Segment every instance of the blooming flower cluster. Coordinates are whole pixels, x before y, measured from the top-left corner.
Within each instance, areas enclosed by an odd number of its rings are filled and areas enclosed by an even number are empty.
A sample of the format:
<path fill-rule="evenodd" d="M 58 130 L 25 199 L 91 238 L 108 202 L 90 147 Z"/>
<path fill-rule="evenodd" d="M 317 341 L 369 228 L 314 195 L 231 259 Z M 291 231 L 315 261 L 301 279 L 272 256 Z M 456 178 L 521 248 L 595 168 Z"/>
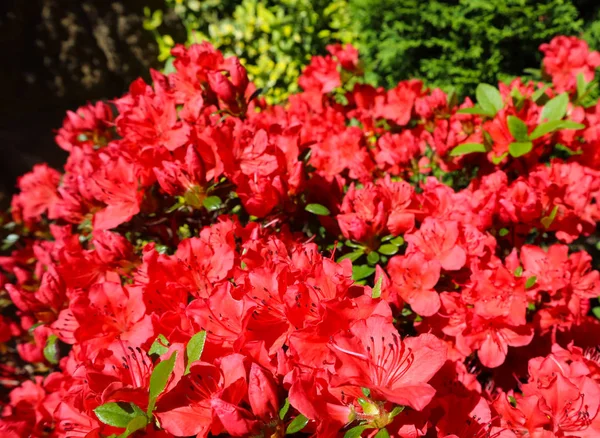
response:
<path fill-rule="evenodd" d="M 267 106 L 235 57 L 226 58 L 207 43 L 174 49 L 174 73 L 152 72 L 152 85 L 137 79 L 124 97 L 70 111 L 55 141 L 70 154 L 62 173 L 41 164 L 20 179 L 9 218 L 2 215 L 9 255 L 0 258 L 0 350 L 0 381 L 7 395 L 1 407 L 0 434 L 4 437 L 181 437 L 198 436 L 281 437 L 285 436 L 348 437 L 591 437 L 600 436 L 599 272 L 593 269 L 600 209 L 600 111 L 593 78 L 600 56 L 577 38 L 558 37 L 543 47 L 545 84 L 516 79 L 509 84 L 479 85 L 475 101 L 427 88 L 418 80 L 403 81 L 390 91 L 364 83 L 357 50 L 350 46 L 330 46 L 328 56 L 313 58 L 298 82 L 304 90 L 279 106 Z"/>

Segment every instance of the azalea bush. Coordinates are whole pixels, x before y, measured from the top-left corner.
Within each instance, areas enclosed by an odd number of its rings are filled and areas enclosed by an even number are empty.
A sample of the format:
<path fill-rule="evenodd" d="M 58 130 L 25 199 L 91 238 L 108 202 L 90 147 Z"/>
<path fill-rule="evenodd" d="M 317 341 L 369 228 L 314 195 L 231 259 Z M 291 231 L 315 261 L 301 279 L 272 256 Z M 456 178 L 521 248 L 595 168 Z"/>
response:
<path fill-rule="evenodd" d="M 2 437 L 187 437 L 191 436 L 446 437 L 596 436 L 600 434 L 599 272 L 594 269 L 600 212 L 600 115 L 595 74 L 600 55 L 575 37 L 558 37 L 542 45 L 544 83 L 516 79 L 508 85 L 479 84 L 474 100 L 427 88 L 418 80 L 405 81 L 388 90 L 364 84 L 357 51 L 352 46 L 330 45 L 326 56 L 314 56 L 297 81 L 302 90 L 283 105 L 267 105 L 236 57 L 225 57 L 208 43 L 172 49 L 174 73 L 152 72 L 152 85 L 137 79 L 126 95 L 108 103 L 97 102 L 69 113 L 55 140 L 70 155 L 62 173 L 41 164 L 20 179 L 10 214 L 2 215 L 5 257 L 1 257 L 1 383 L 6 392 L 0 423 Z"/>

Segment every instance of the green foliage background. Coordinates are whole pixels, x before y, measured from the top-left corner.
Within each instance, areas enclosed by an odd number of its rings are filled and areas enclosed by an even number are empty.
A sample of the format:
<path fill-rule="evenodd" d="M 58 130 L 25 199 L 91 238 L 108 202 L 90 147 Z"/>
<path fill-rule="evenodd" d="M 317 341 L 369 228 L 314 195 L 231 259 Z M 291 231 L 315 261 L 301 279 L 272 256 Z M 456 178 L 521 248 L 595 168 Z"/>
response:
<path fill-rule="evenodd" d="M 461 95 L 472 94 L 477 83 L 509 79 L 523 73 L 524 69 L 540 67 L 539 45 L 557 35 L 583 35 L 593 48 L 600 49 L 600 1 L 591 0 L 345 0 L 165 0 L 165 10 L 173 10 L 185 27 L 188 35 L 187 41 L 177 41 L 162 32 L 163 12 L 146 10 L 146 27 L 155 34 L 161 49 L 161 60 L 168 61 L 170 48 L 176 43 L 190 43 L 208 40 L 227 54 L 239 56 L 258 88 L 265 88 L 268 101 L 282 101 L 289 93 L 297 91 L 297 77 L 312 55 L 324 54 L 326 45 L 336 42 L 351 42 L 359 49 L 366 68 L 366 81 L 380 85 L 393 86 L 400 80 L 415 77 L 421 78 L 429 85 L 448 89 L 453 88 Z"/>

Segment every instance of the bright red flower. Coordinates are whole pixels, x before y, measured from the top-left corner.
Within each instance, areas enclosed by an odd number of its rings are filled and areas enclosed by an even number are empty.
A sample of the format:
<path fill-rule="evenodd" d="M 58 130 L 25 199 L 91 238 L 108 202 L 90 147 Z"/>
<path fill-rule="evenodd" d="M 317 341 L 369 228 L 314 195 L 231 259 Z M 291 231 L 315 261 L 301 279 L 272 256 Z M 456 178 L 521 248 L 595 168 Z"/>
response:
<path fill-rule="evenodd" d="M 339 360 L 332 382 L 333 386 L 352 386 L 369 388 L 374 399 L 388 400 L 399 405 L 410 406 L 417 410 L 422 410 L 433 398 L 436 390 L 427 383 L 442 366 L 446 359 L 446 346 L 433 335 L 421 335 L 415 338 L 409 338 L 402 340 L 394 327 L 387 318 L 380 316 L 373 316 L 365 320 L 360 320 L 351 326 L 349 332 L 338 334 L 331 339 L 330 347 Z"/>
<path fill-rule="evenodd" d="M 418 230 L 405 236 L 405 240 L 409 243 L 407 250 L 407 254 L 414 252 L 422 252 L 428 260 L 438 260 L 444 270 L 451 271 L 460 269 L 466 264 L 466 254 L 463 248 L 459 244 L 459 223 L 452 221 L 441 221 L 431 218 L 427 218 Z"/>
<path fill-rule="evenodd" d="M 17 221 L 36 222 L 40 220 L 43 213 L 54 219 L 58 214 L 58 204 L 60 198 L 57 189 L 61 179 L 61 174 L 57 171 L 44 164 L 34 166 L 32 171 L 19 178 L 18 185 L 21 192 L 12 199 L 13 216 Z"/>
<path fill-rule="evenodd" d="M 585 81 L 589 82 L 594 78 L 595 70 L 600 64 L 600 53 L 594 51 L 590 51 L 587 42 L 576 37 L 558 36 L 549 41 L 551 43 L 545 43 L 540 46 L 540 50 L 544 54 L 543 65 L 545 72 L 551 77 L 554 86 L 559 93 L 565 91 L 572 91 L 576 89 L 577 77 L 579 74 L 583 74 Z"/>
<path fill-rule="evenodd" d="M 434 314 L 439 310 L 441 303 L 438 292 L 434 290 L 440 276 L 440 263 L 436 260 L 427 261 L 422 253 L 413 253 L 407 256 L 397 256 L 392 258 L 388 264 L 388 270 L 390 277 L 402 299 L 409 304 L 416 313 L 423 316 L 430 316 Z"/>

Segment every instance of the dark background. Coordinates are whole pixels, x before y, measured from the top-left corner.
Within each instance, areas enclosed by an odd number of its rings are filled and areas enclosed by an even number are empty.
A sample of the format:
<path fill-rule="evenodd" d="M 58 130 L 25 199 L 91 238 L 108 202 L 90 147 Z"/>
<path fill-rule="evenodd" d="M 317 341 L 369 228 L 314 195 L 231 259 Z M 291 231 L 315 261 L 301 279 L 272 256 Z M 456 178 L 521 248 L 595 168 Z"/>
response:
<path fill-rule="evenodd" d="M 28 171 L 35 163 L 44 161 L 60 169 L 67 155 L 54 142 L 54 131 L 60 127 L 66 111 L 99 99 L 111 99 L 125 92 L 130 82 L 140 76 L 147 77 L 149 67 L 158 67 L 156 45 L 150 32 L 143 28 L 143 7 L 153 10 L 165 7 L 162 0 L 0 0 L 0 156 L 0 204 L 5 206 L 14 189 L 18 176 Z M 183 32 L 173 19 L 171 31 L 173 35 Z"/>

